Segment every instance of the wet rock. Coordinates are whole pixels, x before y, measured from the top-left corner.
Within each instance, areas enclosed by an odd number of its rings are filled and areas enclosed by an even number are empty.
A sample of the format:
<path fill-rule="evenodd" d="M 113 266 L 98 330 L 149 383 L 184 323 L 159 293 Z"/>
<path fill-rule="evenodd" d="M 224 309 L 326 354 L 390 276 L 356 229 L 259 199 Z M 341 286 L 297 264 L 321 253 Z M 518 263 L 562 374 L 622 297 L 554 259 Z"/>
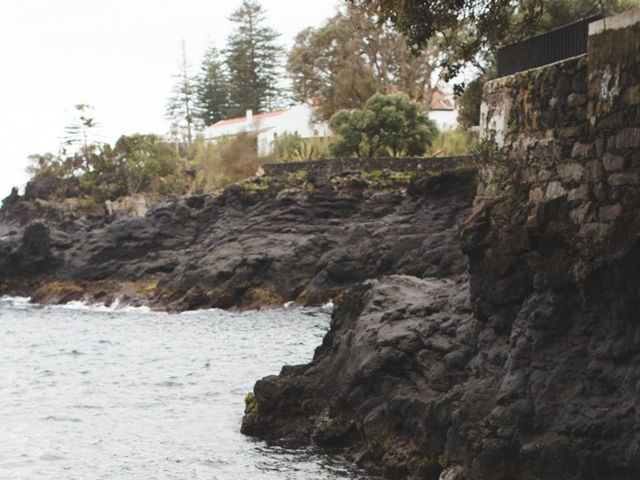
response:
<path fill-rule="evenodd" d="M 464 170 L 449 174 L 419 176 L 408 184 L 357 187 L 329 182 L 313 185 L 273 180 L 255 192 L 233 185 L 217 197 L 204 195 L 168 200 L 151 207 L 145 214 L 139 207 L 147 201 L 137 197 L 118 210 L 112 203 L 102 216 L 89 215 L 86 211 L 68 208 L 70 200 L 58 201 L 12 197 L 0 212 L 0 267 L 0 280 L 8 292 L 24 288 L 23 295 L 29 296 L 37 289 L 42 303 L 62 301 L 57 288 L 46 288 L 49 282 L 73 283 L 74 296 L 84 289 L 86 298 L 98 297 L 108 302 L 125 295 L 158 308 L 177 310 L 201 308 L 259 307 L 293 301 L 303 304 L 322 304 L 357 282 L 391 273 L 439 277 L 466 270 L 466 259 L 455 242 L 457 225 L 470 205 L 475 191 L 475 173 Z"/>

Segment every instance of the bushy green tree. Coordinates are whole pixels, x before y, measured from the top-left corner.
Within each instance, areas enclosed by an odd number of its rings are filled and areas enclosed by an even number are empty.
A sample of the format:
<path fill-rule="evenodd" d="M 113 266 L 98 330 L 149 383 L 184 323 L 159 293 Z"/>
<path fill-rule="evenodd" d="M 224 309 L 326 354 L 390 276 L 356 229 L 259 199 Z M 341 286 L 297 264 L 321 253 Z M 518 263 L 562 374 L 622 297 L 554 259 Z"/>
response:
<path fill-rule="evenodd" d="M 485 82 L 485 77 L 482 76 L 477 77 L 466 85 L 463 92 L 457 99 L 458 113 L 457 121 L 462 127 L 469 128 L 479 125 L 480 119 L 480 109 L 482 101 L 482 93 Z"/>
<path fill-rule="evenodd" d="M 280 84 L 284 50 L 277 42 L 279 35 L 271 28 L 265 25 L 266 16 L 263 7 L 255 0 L 243 0 L 242 4 L 239 9 L 234 12 L 230 18 L 234 25 L 234 31 L 229 37 L 225 53 L 229 79 L 230 116 L 243 116 L 248 109 L 257 112 L 268 111 L 279 105 L 282 99 L 282 91 Z"/>
<path fill-rule="evenodd" d="M 343 110 L 335 114 L 330 121 L 330 125 L 336 136 L 331 146 L 332 153 L 337 156 L 416 156 L 424 153 L 437 134 L 437 129 L 435 125 L 421 110 L 418 104 L 414 102 L 405 94 L 376 94 L 368 100 L 362 110 Z"/>
<path fill-rule="evenodd" d="M 83 148 L 72 156 L 65 156 L 48 154 L 30 156 L 32 164 L 29 168 L 33 191 L 62 192 L 68 195 L 69 189 L 65 187 L 72 184 L 76 186 L 72 195 L 90 197 L 95 201 L 113 200 L 122 196 L 140 193 L 155 195 L 183 194 L 189 185 L 188 165 L 186 160 L 179 157 L 171 145 L 157 135 L 137 135 L 122 136 L 114 146 L 93 144 Z M 56 182 L 66 188 L 56 187 Z M 46 189 L 37 187 L 46 184 Z M 66 181 L 75 180 L 71 183 Z"/>
<path fill-rule="evenodd" d="M 146 135 L 137 134 L 129 136 L 121 136 L 110 153 L 111 164 L 117 167 L 118 172 L 124 180 L 128 194 L 147 192 L 156 192 L 162 194 L 177 193 L 185 188 L 185 181 L 182 170 L 184 166 L 184 160 L 179 157 L 172 146 L 156 135 Z"/>
<path fill-rule="evenodd" d="M 346 109 L 337 112 L 332 116 L 329 123 L 334 135 L 330 148 L 333 155 L 337 157 L 344 157 L 355 156 L 359 157 L 368 156 L 372 156 L 367 141 L 367 134 L 368 130 L 367 120 L 367 116 L 363 110 L 359 109 L 346 110 Z"/>
<path fill-rule="evenodd" d="M 392 93 L 398 91 L 404 92 L 428 110 L 430 106 L 431 94 L 436 80 L 440 51 L 438 41 L 434 41 L 417 56 L 412 53 L 403 36 L 386 25 L 376 26 L 372 17 L 355 8 L 347 8 L 337 14 L 319 28 L 308 28 L 299 33 L 288 58 L 287 69 L 293 81 L 294 98 L 301 102 L 313 99 L 317 106 L 316 115 L 323 120 L 327 120 L 340 109 L 362 108 L 367 100 L 375 93 Z"/>

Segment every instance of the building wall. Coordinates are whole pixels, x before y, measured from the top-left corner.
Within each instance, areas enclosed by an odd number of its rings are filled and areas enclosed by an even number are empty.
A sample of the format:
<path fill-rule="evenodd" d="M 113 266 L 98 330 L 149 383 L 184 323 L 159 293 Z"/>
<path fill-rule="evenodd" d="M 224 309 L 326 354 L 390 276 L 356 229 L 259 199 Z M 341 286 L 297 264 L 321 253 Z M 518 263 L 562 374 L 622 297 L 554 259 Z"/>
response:
<path fill-rule="evenodd" d="M 435 122 L 439 130 L 444 130 L 453 129 L 458 126 L 457 117 L 458 113 L 457 110 L 431 110 L 428 115 L 429 118 Z"/>
<path fill-rule="evenodd" d="M 258 141 L 258 156 L 266 156 L 273 153 L 273 142 L 279 136 L 296 133 L 303 138 L 307 138 L 330 135 L 330 129 L 326 123 L 314 123 L 312 119 L 313 109 L 307 104 L 301 104 L 287 110 L 281 114 L 261 118 L 254 115 L 253 120 L 208 127 L 205 131 L 205 139 L 210 140 L 221 137 L 235 135 L 245 132 L 252 132 L 257 133 Z"/>
<path fill-rule="evenodd" d="M 258 136 L 258 152 L 259 156 L 266 156 L 273 153 L 273 145 L 278 136 L 286 134 L 297 134 L 304 138 L 321 137 L 330 135 L 331 131 L 326 123 L 314 123 L 312 119 L 313 111 L 309 105 L 305 104 L 301 104 L 291 108 L 284 114 L 276 117 L 268 118 L 261 122 L 257 122 L 256 127 L 260 132 Z"/>

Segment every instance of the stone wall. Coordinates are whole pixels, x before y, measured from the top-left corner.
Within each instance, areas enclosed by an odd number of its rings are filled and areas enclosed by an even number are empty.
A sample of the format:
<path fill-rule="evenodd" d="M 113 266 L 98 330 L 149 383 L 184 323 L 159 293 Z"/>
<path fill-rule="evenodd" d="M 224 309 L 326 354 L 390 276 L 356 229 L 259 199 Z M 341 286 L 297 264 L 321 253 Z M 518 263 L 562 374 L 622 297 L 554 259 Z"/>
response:
<path fill-rule="evenodd" d="M 456 418 L 479 418 L 477 436 L 469 436 L 474 459 L 464 478 L 523 478 L 539 480 L 634 480 L 640 477 L 640 411 L 637 400 L 640 389 L 640 129 L 640 23 L 629 22 L 640 15 L 629 12 L 590 29 L 588 54 L 490 82 L 485 87 L 481 121 L 480 185 L 474 206 L 460 233 L 469 261 L 471 296 L 474 313 L 479 325 L 477 362 L 469 365 L 473 381 L 467 387 L 466 398 L 490 398 L 490 402 L 456 405 Z M 464 464 L 467 460 L 462 456 L 450 460 Z"/>
<path fill-rule="evenodd" d="M 624 203 L 635 199 L 640 183 L 640 54 L 640 23 L 621 22 L 610 18 L 607 30 L 592 27 L 587 54 L 551 65 L 519 73 L 490 82 L 485 87 L 481 119 L 481 137 L 489 142 L 485 148 L 497 147 L 496 152 L 489 152 L 482 171 L 478 201 L 508 195 L 515 190 L 526 190 L 528 207 L 532 215 L 544 205 L 557 200 L 566 203 L 575 233 L 576 246 L 592 247 L 598 245 L 603 248 L 613 240 L 611 236 L 619 216 L 626 210 Z M 577 271 L 586 265 L 574 265 L 578 278 L 586 273 Z M 623 15 L 625 20 L 638 16 L 636 12 Z M 589 271 L 601 263 L 594 259 Z"/>
<path fill-rule="evenodd" d="M 266 176 L 279 177 L 302 171 L 308 172 L 310 176 L 317 178 L 327 178 L 349 172 L 358 172 L 363 171 L 368 172 L 386 169 L 399 172 L 436 172 L 453 169 L 472 163 L 472 158 L 467 156 L 454 157 L 424 158 L 417 157 L 411 158 L 344 158 L 325 160 L 298 162 L 262 165 Z"/>

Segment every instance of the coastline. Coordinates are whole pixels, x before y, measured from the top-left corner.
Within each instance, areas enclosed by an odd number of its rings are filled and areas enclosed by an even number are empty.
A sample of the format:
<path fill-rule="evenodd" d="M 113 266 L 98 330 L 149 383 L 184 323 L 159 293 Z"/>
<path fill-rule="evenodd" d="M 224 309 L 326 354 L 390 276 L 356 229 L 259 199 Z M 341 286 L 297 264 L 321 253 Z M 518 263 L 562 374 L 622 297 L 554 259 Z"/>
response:
<path fill-rule="evenodd" d="M 143 216 L 112 216 L 67 209 L 63 204 L 41 199 L 14 198 L 3 207 L 0 216 L 0 294 L 31 297 L 38 304 L 56 304 L 74 301 L 108 305 L 116 303 L 169 311 L 217 308 L 242 310 L 275 307 L 291 302 L 304 306 L 320 306 L 361 281 L 390 274 L 440 276 L 452 268 L 462 273 L 467 265 L 461 250 L 447 247 L 457 234 L 457 226 L 470 206 L 475 190 L 475 169 L 465 168 L 444 172 L 400 175 L 387 170 L 373 175 L 360 172 L 341 174 L 317 181 L 296 173 L 283 178 L 259 177 L 226 189 L 218 196 L 208 195 L 171 199 L 150 208 Z M 412 253 L 426 249 L 430 252 L 419 261 Z"/>

